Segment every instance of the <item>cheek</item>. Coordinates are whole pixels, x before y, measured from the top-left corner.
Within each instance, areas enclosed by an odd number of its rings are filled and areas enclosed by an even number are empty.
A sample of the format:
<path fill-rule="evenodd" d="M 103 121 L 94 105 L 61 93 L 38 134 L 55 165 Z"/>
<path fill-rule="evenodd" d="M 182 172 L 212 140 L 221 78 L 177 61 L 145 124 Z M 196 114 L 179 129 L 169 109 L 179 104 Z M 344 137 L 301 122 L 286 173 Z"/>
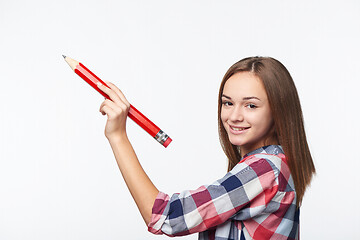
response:
<path fill-rule="evenodd" d="M 272 112 L 267 112 L 263 114 L 259 121 L 259 123 L 262 127 L 262 130 L 265 131 L 269 131 L 271 128 L 273 124 L 273 119 L 271 113 Z"/>
<path fill-rule="evenodd" d="M 258 112 L 258 114 L 254 114 L 248 117 L 248 121 L 254 126 L 256 126 L 259 130 L 264 131 L 268 131 L 273 124 L 273 121 L 271 113 L 272 112 L 266 111 L 263 112 Z"/>

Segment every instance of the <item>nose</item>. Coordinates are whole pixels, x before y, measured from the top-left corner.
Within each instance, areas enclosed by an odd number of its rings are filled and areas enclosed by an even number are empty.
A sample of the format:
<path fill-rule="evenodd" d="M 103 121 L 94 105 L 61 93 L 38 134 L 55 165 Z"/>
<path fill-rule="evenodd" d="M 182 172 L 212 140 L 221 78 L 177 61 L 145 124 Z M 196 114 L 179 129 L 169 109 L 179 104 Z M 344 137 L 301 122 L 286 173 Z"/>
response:
<path fill-rule="evenodd" d="M 232 122 L 242 122 L 244 119 L 243 113 L 242 110 L 243 110 L 240 105 L 236 105 L 238 106 L 233 107 L 229 116 L 229 120 Z"/>

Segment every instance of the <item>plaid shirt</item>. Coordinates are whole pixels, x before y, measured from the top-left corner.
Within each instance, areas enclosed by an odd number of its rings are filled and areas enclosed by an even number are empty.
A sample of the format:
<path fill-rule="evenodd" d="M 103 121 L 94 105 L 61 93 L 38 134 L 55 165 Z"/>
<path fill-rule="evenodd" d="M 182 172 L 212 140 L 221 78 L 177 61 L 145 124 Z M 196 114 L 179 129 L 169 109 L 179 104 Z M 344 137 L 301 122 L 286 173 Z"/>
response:
<path fill-rule="evenodd" d="M 275 145 L 269 145 L 258 149 L 244 156 L 236 166 L 222 178 L 209 185 L 202 186 L 196 190 L 183 191 L 170 197 L 162 192 L 159 193 L 154 203 L 151 221 L 148 226 L 148 230 L 155 234 L 165 234 L 169 236 L 181 236 L 199 232 L 199 239 L 203 240 L 210 239 L 220 240 L 231 239 L 281 239 L 299 239 L 299 210 L 296 206 L 296 195 L 293 181 L 281 146 Z"/>

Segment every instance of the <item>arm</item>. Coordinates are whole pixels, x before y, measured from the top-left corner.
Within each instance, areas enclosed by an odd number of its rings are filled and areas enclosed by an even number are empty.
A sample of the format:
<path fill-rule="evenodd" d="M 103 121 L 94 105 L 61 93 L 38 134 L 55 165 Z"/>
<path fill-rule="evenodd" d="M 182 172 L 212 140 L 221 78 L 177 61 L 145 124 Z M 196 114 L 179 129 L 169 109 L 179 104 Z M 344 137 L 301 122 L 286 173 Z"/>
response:
<path fill-rule="evenodd" d="M 153 184 L 141 166 L 135 153 L 127 137 L 120 139 L 114 139 L 110 138 L 109 141 L 117 162 L 119 168 L 129 190 L 147 226 L 150 220 L 152 213 L 152 207 L 156 197 L 159 191 L 157 189 Z"/>
<path fill-rule="evenodd" d="M 153 207 L 153 215 L 149 227 L 149 231 L 155 234 L 165 234 L 171 236 L 178 236 L 201 232 L 223 223 L 229 219 L 245 220 L 264 213 L 262 211 L 266 208 L 278 191 L 278 175 L 279 171 L 275 165 L 268 159 L 253 156 L 245 161 L 237 165 L 222 178 L 209 185 L 204 185 L 195 190 L 189 190 L 170 196 L 163 193 L 159 194 Z M 272 209 L 276 210 L 276 207 L 271 207 L 266 210 Z M 274 206 L 279 204 L 276 202 Z"/>
<path fill-rule="evenodd" d="M 108 100 L 105 100 L 100 107 L 100 111 L 103 115 L 107 114 L 108 118 L 105 130 L 105 134 L 110 144 L 116 159 L 119 169 L 134 200 L 146 224 L 149 224 L 152 213 L 152 207 L 158 193 L 159 192 L 153 184 L 141 166 L 129 140 L 126 133 L 126 123 L 127 115 L 130 105 L 120 90 L 113 84 L 106 82 L 112 88 L 110 89 L 102 85 L 98 87 L 110 97 L 112 101 Z"/>

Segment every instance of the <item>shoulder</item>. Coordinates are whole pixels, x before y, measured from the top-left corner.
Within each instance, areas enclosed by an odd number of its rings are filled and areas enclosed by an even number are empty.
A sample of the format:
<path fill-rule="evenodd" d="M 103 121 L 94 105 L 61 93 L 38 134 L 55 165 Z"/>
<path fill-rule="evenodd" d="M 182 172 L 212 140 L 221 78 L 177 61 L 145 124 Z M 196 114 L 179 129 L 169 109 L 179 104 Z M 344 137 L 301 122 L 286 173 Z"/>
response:
<path fill-rule="evenodd" d="M 270 175 L 272 179 L 276 179 L 281 171 L 282 160 L 280 156 L 270 154 L 262 153 L 257 153 L 259 154 L 254 154 L 247 156 L 240 161 L 228 174 L 235 175 L 245 175 L 243 174 L 251 175 L 255 178 L 259 178 L 264 176 L 268 176 Z"/>
<path fill-rule="evenodd" d="M 275 168 L 277 169 L 281 169 L 281 166 L 284 162 L 286 166 L 286 158 L 284 154 L 284 152 L 281 146 L 282 145 L 266 145 L 268 146 L 263 146 L 248 153 L 240 160 L 239 164 L 242 165 L 250 165 L 269 164 Z"/>
<path fill-rule="evenodd" d="M 277 154 L 273 154 L 259 153 L 257 154 L 251 155 L 244 159 L 243 158 L 243 163 L 249 166 L 255 170 L 259 174 L 264 174 L 264 172 L 268 172 L 272 171 L 277 179 L 279 186 L 279 190 L 284 191 L 294 191 L 295 187 L 293 181 L 289 167 L 288 167 L 286 158 L 283 153 Z"/>
<path fill-rule="evenodd" d="M 237 164 L 232 171 L 245 171 L 251 169 L 256 172 L 257 176 L 264 174 L 268 172 L 274 172 L 276 177 L 280 174 L 285 176 L 286 180 L 290 178 L 290 170 L 287 164 L 285 155 L 282 153 L 277 154 L 259 153 L 255 153 L 257 154 L 248 155 Z"/>
<path fill-rule="evenodd" d="M 282 165 L 282 164 L 286 164 L 286 159 L 284 154 L 276 154 L 278 155 L 272 154 L 262 153 L 258 153 L 256 154 L 250 155 L 243 159 L 237 164 L 239 165 L 244 164 L 249 166 L 254 165 L 270 165 L 275 169 L 281 169 Z"/>
<path fill-rule="evenodd" d="M 287 165 L 286 160 L 286 158 L 284 154 L 276 154 L 278 155 L 272 154 L 262 153 L 258 153 L 249 156 L 243 159 L 241 162 L 248 164 L 265 162 L 271 165 L 274 165 L 277 169 L 281 169 L 283 164 Z"/>

